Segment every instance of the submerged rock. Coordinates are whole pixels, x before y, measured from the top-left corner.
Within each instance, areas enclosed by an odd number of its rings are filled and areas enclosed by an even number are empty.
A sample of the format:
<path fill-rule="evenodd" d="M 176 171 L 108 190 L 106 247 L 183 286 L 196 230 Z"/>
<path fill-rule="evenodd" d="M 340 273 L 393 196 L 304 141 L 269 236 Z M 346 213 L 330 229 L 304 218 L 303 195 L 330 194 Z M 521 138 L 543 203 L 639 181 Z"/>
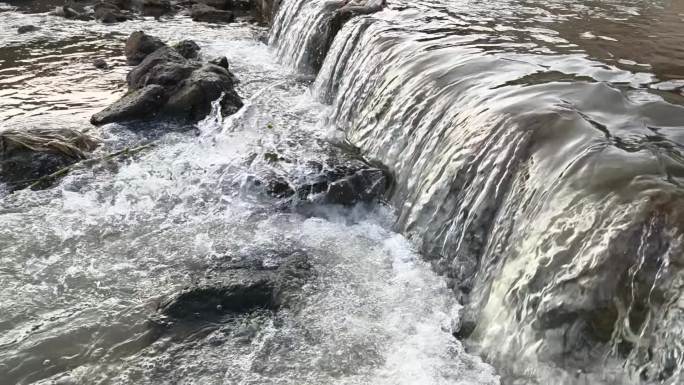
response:
<path fill-rule="evenodd" d="M 104 59 L 100 58 L 93 60 L 93 66 L 99 69 L 106 69 L 108 68 L 108 64 L 107 63 Z"/>
<path fill-rule="evenodd" d="M 195 21 L 215 23 L 231 23 L 235 20 L 235 16 L 232 11 L 221 10 L 205 4 L 196 4 L 192 6 L 190 13 L 191 18 Z"/>
<path fill-rule="evenodd" d="M 137 66 L 131 70 L 127 76 L 129 92 L 121 99 L 91 118 L 91 123 L 98 125 L 107 123 L 160 117 L 177 120 L 195 122 L 202 119 L 211 112 L 213 102 L 220 99 L 221 112 L 224 116 L 234 114 L 242 105 L 242 101 L 234 88 L 236 80 L 233 74 L 223 67 L 195 60 L 199 47 L 193 41 L 183 41 L 173 48 L 167 46 L 156 38 L 146 35 L 142 32 L 133 32 L 126 45 L 127 58 L 133 62 L 141 60 Z M 155 47 L 159 47 L 152 52 L 148 52 Z"/>
<path fill-rule="evenodd" d="M 171 319 L 187 321 L 198 320 L 211 320 L 227 314 L 246 313 L 258 309 L 276 311 L 283 307 L 293 306 L 299 295 L 299 290 L 314 272 L 305 253 L 299 250 L 289 253 L 278 253 L 275 261 L 270 260 L 273 256 L 250 258 L 224 267 L 218 272 L 219 278 L 185 289 L 162 302 L 159 307 L 160 314 Z"/>
<path fill-rule="evenodd" d="M 99 144 L 96 139 L 78 131 L 67 129 L 51 129 L 17 130 L 5 129 L 0 132 L 0 182 L 8 185 L 11 192 L 31 186 L 35 188 L 48 187 L 52 181 L 48 180 L 40 181 L 40 179 L 59 171 L 85 158 L 87 153 L 95 148 Z"/>
<path fill-rule="evenodd" d="M 18 26 L 17 32 L 18 34 L 22 34 L 36 31 L 40 29 L 40 28 L 34 25 L 24 25 L 19 27 Z"/>

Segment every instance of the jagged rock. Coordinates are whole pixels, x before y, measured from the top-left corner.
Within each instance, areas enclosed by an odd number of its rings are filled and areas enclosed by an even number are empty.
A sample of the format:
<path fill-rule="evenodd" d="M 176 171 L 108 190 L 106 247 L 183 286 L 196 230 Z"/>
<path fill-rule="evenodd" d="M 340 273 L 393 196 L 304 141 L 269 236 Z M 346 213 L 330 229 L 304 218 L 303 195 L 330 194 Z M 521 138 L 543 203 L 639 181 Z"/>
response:
<path fill-rule="evenodd" d="M 161 303 L 158 311 L 166 317 L 176 320 L 209 320 L 227 314 L 244 313 L 259 309 L 274 311 L 294 305 L 299 290 L 313 273 L 312 268 L 305 253 L 300 250 L 290 253 L 280 253 L 274 266 L 272 261 L 267 263 L 261 258 L 252 259 L 225 267 L 219 274 L 221 278 L 217 280 L 212 280 L 184 290 Z"/>
<path fill-rule="evenodd" d="M 146 34 L 142 31 L 136 31 L 131 34 L 127 40 L 124 51 L 128 64 L 133 65 L 137 65 L 150 54 L 160 48 L 166 46 L 160 39 Z"/>
<path fill-rule="evenodd" d="M 233 81 L 230 73 L 223 68 L 210 64 L 206 64 L 192 72 L 190 76 L 182 82 L 180 87 L 171 94 L 165 109 L 168 114 L 195 121 L 202 120 L 211 110 L 211 103 L 223 96 L 220 103 L 222 114 L 227 115 L 233 115 L 243 105 L 241 100 L 233 88 Z"/>
<path fill-rule="evenodd" d="M 215 65 L 187 59 L 174 48 L 164 45 L 157 39 L 136 31 L 130 38 L 127 47 L 152 46 L 163 45 L 151 53 L 147 54 L 141 62 L 128 73 L 127 80 L 130 92 L 119 101 L 93 117 L 90 121 L 94 124 L 150 118 L 158 116 L 184 121 L 199 121 L 211 112 L 212 103 L 222 97 L 220 104 L 223 116 L 235 113 L 242 105 L 242 101 L 234 89 L 236 81 L 233 75 L 225 68 Z M 181 45 L 181 49 L 187 54 L 195 48 L 200 49 L 194 43 L 188 41 Z M 131 49 L 131 58 L 136 59 L 142 56 L 148 49 Z M 151 84 L 157 87 L 150 88 Z"/>
<path fill-rule="evenodd" d="M 93 66 L 99 69 L 106 69 L 108 68 L 108 64 L 107 63 L 104 59 L 100 58 L 93 60 Z"/>
<path fill-rule="evenodd" d="M 183 79 L 187 78 L 197 65 L 188 61 L 174 49 L 170 47 L 164 46 L 150 54 L 140 63 L 127 74 L 127 81 L 129 88 L 138 89 L 143 87 L 148 84 L 157 84 L 165 86 L 172 86 L 180 83 Z"/>
<path fill-rule="evenodd" d="M 167 97 L 162 86 L 152 84 L 140 89 L 132 90 L 119 100 L 102 111 L 99 112 L 91 117 L 91 123 L 95 125 L 100 125 L 113 122 L 127 121 L 152 118 L 156 116 L 165 102 Z"/>
<path fill-rule="evenodd" d="M 191 9 L 190 13 L 192 20 L 197 21 L 203 22 L 218 23 L 232 23 L 235 19 L 233 12 L 219 9 L 203 4 L 194 4 Z"/>
<path fill-rule="evenodd" d="M 199 54 L 200 48 L 194 41 L 190 40 L 183 40 L 172 47 L 185 58 L 188 59 L 197 59 Z"/>
<path fill-rule="evenodd" d="M 18 27 L 17 32 L 20 34 L 22 34 L 36 31 L 40 29 L 39 27 L 32 25 L 26 25 Z"/>
<path fill-rule="evenodd" d="M 209 63 L 216 65 L 223 68 L 227 70 L 229 70 L 229 64 L 228 59 L 224 56 L 220 57 L 219 57 L 209 60 Z"/>

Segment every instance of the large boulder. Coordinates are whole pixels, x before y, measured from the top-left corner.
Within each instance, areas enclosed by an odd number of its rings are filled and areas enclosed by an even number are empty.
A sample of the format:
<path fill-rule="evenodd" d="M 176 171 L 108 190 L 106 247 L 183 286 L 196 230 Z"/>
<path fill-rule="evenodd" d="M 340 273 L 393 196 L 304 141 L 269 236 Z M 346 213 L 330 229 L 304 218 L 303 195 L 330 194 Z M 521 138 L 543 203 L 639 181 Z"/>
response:
<path fill-rule="evenodd" d="M 166 46 L 160 39 L 146 34 L 142 31 L 136 31 L 131 34 L 127 40 L 124 48 L 124 52 L 127 59 L 128 64 L 133 65 L 137 65 L 150 54 L 160 48 Z"/>
<path fill-rule="evenodd" d="M 235 20 L 235 16 L 233 12 L 225 10 L 221 10 L 205 4 L 194 4 L 191 9 L 190 14 L 192 20 L 196 21 L 214 23 L 230 23 Z"/>
<path fill-rule="evenodd" d="M 211 112 L 213 102 L 220 99 L 221 112 L 224 116 L 233 114 L 242 106 L 242 102 L 234 87 L 236 83 L 234 75 L 224 67 L 184 57 L 198 57 L 197 51 L 199 47 L 193 41 L 185 41 L 177 45 L 181 51 L 176 48 L 169 47 L 141 32 L 135 32 L 129 39 L 127 47 L 139 47 L 148 45 L 161 46 L 153 52 L 145 54 L 148 49 L 130 49 L 131 57 L 136 60 L 144 55 L 142 61 L 126 75 L 129 91 L 123 98 L 91 118 L 91 122 L 96 125 L 108 123 L 159 117 L 189 122 L 195 122 L 201 120 Z"/>

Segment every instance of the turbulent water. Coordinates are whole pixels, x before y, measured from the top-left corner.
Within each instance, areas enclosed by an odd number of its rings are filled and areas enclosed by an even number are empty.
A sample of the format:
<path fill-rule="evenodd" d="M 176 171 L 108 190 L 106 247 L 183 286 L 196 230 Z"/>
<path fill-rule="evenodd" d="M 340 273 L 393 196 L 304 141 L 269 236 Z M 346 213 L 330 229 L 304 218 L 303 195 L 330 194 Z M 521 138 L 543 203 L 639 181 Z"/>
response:
<path fill-rule="evenodd" d="M 288 64 L 320 70 L 313 88 L 320 100 L 334 106 L 328 121 L 344 131 L 347 139 L 367 157 L 388 166 L 397 179 L 391 200 L 399 212 L 396 228 L 411 237 L 465 305 L 462 334 L 471 348 L 499 367 L 506 383 L 579 384 L 683 383 L 684 333 L 682 234 L 684 111 L 682 107 L 684 79 L 684 8 L 679 1 L 506 1 L 391 2 L 383 12 L 351 19 L 337 34 L 333 27 L 335 2 L 284 0 L 271 37 Z M 311 23 L 325 24 L 314 30 Z"/>
<path fill-rule="evenodd" d="M 1 68 L 0 118 L 4 127 L 64 126 L 85 129 L 104 139 L 100 154 L 153 142 L 155 146 L 130 157 L 73 172 L 52 189 L 2 194 L 0 213 L 0 384 L 498 384 L 493 369 L 465 352 L 452 333 L 459 305 L 440 276 L 436 275 L 407 240 L 390 229 L 395 219 L 391 207 L 382 204 L 349 208 L 321 206 L 316 217 L 282 210 L 251 180 L 271 173 L 296 181 L 311 160 L 324 161 L 335 152 L 327 140 L 337 135 L 320 121 L 329 111 L 309 95 L 309 83 L 277 62 L 273 52 L 258 39 L 266 30 L 240 23 L 228 27 L 197 24 L 184 17 L 123 23 L 113 26 L 66 20 L 41 14 L 23 15 L 6 4 L 0 13 Z M 239 90 L 247 105 L 236 115 L 222 121 L 216 113 L 191 130 L 155 125 L 90 127 L 87 118 L 123 93 L 126 67 L 120 50 L 129 32 L 139 29 L 170 42 L 192 37 L 201 45 L 204 56 L 226 55 L 241 82 Z M 153 323 L 160 301 L 210 274 L 219 274 L 224 264 L 255 254 L 272 258 L 294 249 L 307 252 L 316 274 L 303 289 L 296 309 L 280 310 L 276 315 L 247 314 L 227 321 L 159 332 Z M 16 26 L 34 23 L 42 28 L 34 34 L 16 35 Z M 95 57 L 106 58 L 112 69 L 101 72 L 90 63 Z M 268 156 L 279 153 L 278 163 Z"/>

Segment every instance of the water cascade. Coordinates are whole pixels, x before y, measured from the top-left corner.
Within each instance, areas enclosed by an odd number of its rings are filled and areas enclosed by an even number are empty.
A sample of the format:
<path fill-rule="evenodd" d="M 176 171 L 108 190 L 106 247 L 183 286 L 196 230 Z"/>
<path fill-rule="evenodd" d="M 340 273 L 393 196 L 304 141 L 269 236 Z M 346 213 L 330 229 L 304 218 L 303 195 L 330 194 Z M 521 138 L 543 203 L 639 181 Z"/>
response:
<path fill-rule="evenodd" d="M 334 108 L 328 119 L 363 156 L 387 166 L 396 180 L 390 199 L 400 214 L 394 227 L 412 239 L 465 305 L 458 335 L 467 339 L 470 349 L 494 363 L 503 373 L 504 383 L 604 384 L 681 383 L 684 335 L 682 222 L 684 161 L 682 154 L 684 111 L 679 94 L 659 92 L 677 70 L 649 73 L 628 60 L 609 64 L 589 54 L 602 39 L 588 33 L 568 38 L 565 26 L 575 20 L 573 2 L 554 1 L 550 11 L 535 2 L 498 1 L 488 5 L 462 1 L 448 3 L 392 2 L 382 12 L 351 18 L 336 34 L 331 45 L 321 44 L 320 31 L 330 31 L 330 25 L 311 25 L 335 17 L 328 2 L 284 0 L 270 36 L 284 62 L 305 67 L 308 51 L 326 55 L 313 87 L 314 95 Z M 607 15 L 623 23 L 639 23 L 641 29 L 657 33 L 658 23 L 648 20 L 649 12 L 666 14 L 668 10 L 594 5 L 592 17 Z"/>

